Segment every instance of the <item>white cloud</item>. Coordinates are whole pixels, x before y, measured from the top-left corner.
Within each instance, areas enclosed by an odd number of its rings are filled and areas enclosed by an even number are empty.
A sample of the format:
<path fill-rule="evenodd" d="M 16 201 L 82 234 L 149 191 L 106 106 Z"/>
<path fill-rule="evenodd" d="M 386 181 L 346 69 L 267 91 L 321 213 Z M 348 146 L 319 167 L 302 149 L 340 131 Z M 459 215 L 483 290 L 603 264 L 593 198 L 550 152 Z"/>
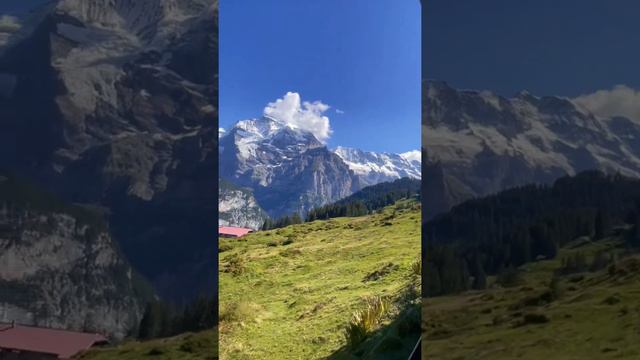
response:
<path fill-rule="evenodd" d="M 583 95 L 573 99 L 574 102 L 592 112 L 598 116 L 602 117 L 623 116 L 636 121 L 640 121 L 640 92 L 625 85 L 618 85 L 610 90 L 600 90 L 591 94 Z"/>
<path fill-rule="evenodd" d="M 413 150 L 403 153 L 401 153 L 400 156 L 406 160 L 411 161 L 416 161 L 421 162 L 421 151 L 419 150 Z"/>
<path fill-rule="evenodd" d="M 309 102 L 302 102 L 299 94 L 295 92 L 288 92 L 284 97 L 268 104 L 264 110 L 264 115 L 268 116 L 292 128 L 305 130 L 310 132 L 320 141 L 325 143 L 331 135 L 332 131 L 330 127 L 329 117 L 322 115 L 331 107 L 319 101 Z"/>
<path fill-rule="evenodd" d="M 18 18 L 13 16 L 7 15 L 0 15 L 0 32 L 12 33 L 17 31 L 20 29 L 21 25 Z"/>
<path fill-rule="evenodd" d="M 341 110 L 336 108 L 335 111 L 337 114 L 344 114 L 344 111 Z"/>
<path fill-rule="evenodd" d="M 220 127 L 219 128 L 219 138 L 223 137 L 225 135 L 226 131 L 224 128 Z"/>

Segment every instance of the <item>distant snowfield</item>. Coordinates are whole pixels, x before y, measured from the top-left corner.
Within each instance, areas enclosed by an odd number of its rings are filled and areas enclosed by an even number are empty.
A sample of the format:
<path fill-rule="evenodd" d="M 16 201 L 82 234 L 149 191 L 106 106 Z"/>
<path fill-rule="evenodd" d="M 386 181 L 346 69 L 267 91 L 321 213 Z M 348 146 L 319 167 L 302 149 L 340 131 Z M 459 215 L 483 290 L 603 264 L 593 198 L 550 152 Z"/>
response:
<path fill-rule="evenodd" d="M 376 183 L 387 181 L 391 181 L 399 178 L 406 177 L 417 179 L 421 179 L 421 155 L 419 149 L 401 154 L 369 152 L 351 148 L 341 147 L 337 147 L 334 151 L 350 168 L 364 180 L 367 185 L 372 185 Z"/>
<path fill-rule="evenodd" d="M 500 190 L 501 186 L 546 181 L 564 175 L 572 175 L 584 170 L 597 169 L 640 178 L 640 119 L 621 116 L 603 116 L 604 112 L 614 113 L 623 112 L 633 117 L 635 108 L 629 105 L 639 94 L 627 88 L 620 88 L 574 99 L 552 96 L 539 97 L 523 91 L 511 98 L 501 97 L 488 91 L 458 90 L 441 81 L 425 81 L 423 93 L 427 113 L 423 123 L 422 142 L 428 163 L 439 164 L 450 178 L 454 178 L 469 189 L 475 189 L 477 195 Z M 617 111 L 610 107 L 617 103 L 624 105 Z M 597 109 L 599 114 L 592 112 L 589 107 Z"/>

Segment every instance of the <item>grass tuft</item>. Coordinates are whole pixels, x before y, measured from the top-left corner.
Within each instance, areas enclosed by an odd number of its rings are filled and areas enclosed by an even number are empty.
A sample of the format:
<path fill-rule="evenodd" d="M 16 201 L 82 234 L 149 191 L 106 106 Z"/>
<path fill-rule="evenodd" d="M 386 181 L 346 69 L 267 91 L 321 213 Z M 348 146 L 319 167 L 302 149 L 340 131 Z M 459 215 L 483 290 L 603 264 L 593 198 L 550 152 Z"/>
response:
<path fill-rule="evenodd" d="M 364 308 L 355 312 L 345 330 L 345 337 L 350 348 L 354 349 L 364 341 L 367 337 L 381 322 L 391 306 L 391 301 L 387 298 L 377 296 L 368 298 L 365 301 Z"/>

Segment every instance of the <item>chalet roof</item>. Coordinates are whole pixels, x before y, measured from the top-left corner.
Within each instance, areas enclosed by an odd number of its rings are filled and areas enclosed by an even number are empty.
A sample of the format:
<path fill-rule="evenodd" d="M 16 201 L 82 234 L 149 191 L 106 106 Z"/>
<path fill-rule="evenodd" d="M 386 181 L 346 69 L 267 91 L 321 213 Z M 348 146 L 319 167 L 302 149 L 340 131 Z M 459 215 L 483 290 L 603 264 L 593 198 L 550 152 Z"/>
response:
<path fill-rule="evenodd" d="M 0 324 L 0 349 L 25 351 L 46 354 L 55 355 L 62 359 L 68 359 L 80 352 L 88 349 L 95 345 L 104 344 L 109 342 L 103 335 L 97 334 L 28 326 L 5 324 Z"/>
<path fill-rule="evenodd" d="M 243 236 L 253 231 L 252 229 L 237 227 L 223 226 L 219 226 L 219 235 L 225 235 L 239 237 Z"/>

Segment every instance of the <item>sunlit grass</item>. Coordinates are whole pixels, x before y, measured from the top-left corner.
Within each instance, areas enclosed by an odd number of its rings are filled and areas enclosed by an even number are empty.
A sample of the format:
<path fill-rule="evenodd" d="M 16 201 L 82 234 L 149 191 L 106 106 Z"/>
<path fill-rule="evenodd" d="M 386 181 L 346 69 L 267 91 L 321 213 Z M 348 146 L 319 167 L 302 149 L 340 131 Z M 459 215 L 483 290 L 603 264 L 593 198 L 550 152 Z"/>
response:
<path fill-rule="evenodd" d="M 404 201 L 374 215 L 352 218 L 339 218 L 296 225 L 285 228 L 258 232 L 239 239 L 223 239 L 222 244 L 226 251 L 220 255 L 220 269 L 235 269 L 238 258 L 243 258 L 243 272 L 226 271 L 220 272 L 220 297 L 221 309 L 230 309 L 239 304 L 252 304 L 253 311 L 241 321 L 220 319 L 221 359 L 321 359 L 349 345 L 345 333 L 359 311 L 366 324 L 365 338 L 374 330 L 393 320 L 392 316 L 382 316 L 399 311 L 390 303 L 411 281 L 415 259 L 420 255 L 420 204 L 414 201 Z M 384 298 L 384 308 L 376 305 L 367 313 L 367 300 Z"/>

